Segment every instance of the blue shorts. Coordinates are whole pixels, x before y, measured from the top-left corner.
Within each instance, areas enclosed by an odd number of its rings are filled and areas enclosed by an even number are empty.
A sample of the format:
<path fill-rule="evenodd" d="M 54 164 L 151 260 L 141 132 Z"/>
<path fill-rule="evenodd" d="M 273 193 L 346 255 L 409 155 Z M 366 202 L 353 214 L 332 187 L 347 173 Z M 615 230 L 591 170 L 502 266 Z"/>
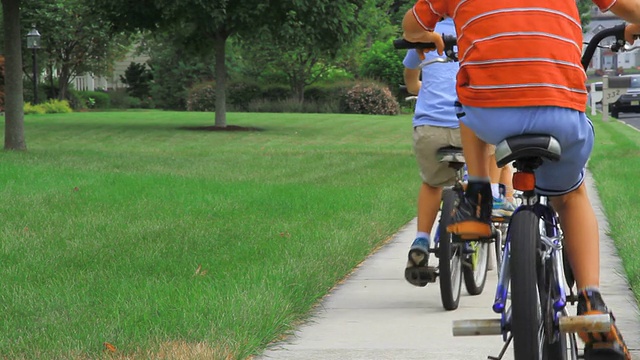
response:
<path fill-rule="evenodd" d="M 583 112 L 567 108 L 551 107 L 482 108 L 463 106 L 464 116 L 460 117 L 461 122 L 474 131 L 479 138 L 490 144 L 496 144 L 508 137 L 523 134 L 548 134 L 553 136 L 559 141 L 562 151 L 561 158 L 558 162 L 546 161 L 535 171 L 536 177 L 536 189 L 539 194 L 550 196 L 556 196 L 565 194 L 574 190 L 580 186 L 584 179 L 585 166 L 593 148 L 594 140 L 594 131 L 592 123 Z"/>

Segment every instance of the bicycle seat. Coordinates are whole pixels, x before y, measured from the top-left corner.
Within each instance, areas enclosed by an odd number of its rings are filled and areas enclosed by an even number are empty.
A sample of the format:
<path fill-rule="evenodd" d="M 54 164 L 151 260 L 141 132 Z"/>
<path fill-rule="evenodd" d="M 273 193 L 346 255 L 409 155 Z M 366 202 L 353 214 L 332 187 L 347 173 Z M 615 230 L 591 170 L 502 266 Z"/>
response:
<path fill-rule="evenodd" d="M 561 156 L 561 146 L 557 139 L 550 135 L 538 134 L 526 134 L 513 136 L 506 139 L 497 144 L 495 153 L 497 164 L 500 168 L 515 160 L 527 158 L 541 158 L 553 161 L 558 161 Z"/>
<path fill-rule="evenodd" d="M 438 149 L 437 154 L 438 160 L 441 162 L 448 162 L 452 167 L 456 168 L 460 167 L 460 168 L 464 165 L 465 161 L 462 148 L 451 146 L 446 146 Z"/>

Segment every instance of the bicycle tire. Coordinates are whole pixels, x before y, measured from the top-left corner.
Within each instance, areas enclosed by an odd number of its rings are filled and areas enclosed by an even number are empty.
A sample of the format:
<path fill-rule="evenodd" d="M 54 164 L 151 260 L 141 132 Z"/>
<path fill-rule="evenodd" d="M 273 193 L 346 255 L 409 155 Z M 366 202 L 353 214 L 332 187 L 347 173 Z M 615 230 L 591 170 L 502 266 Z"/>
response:
<path fill-rule="evenodd" d="M 467 291 L 470 295 L 478 295 L 482 293 L 486 282 L 488 268 L 490 247 L 488 242 L 478 241 L 471 245 L 475 247 L 475 252 L 465 256 L 471 264 L 471 267 L 467 266 L 463 266 L 463 271 L 465 287 Z"/>
<path fill-rule="evenodd" d="M 516 213 L 512 219 L 509 228 L 510 243 L 511 251 L 510 255 L 511 291 L 511 309 L 512 313 L 511 324 L 511 332 L 513 336 L 513 347 L 515 360 L 541 360 L 541 354 L 540 337 L 542 317 L 542 312 L 538 289 L 537 256 L 537 251 L 540 238 L 538 217 L 531 210 L 521 210 Z"/>
<path fill-rule="evenodd" d="M 442 197 L 442 206 L 438 232 L 439 236 L 439 249 L 438 253 L 439 261 L 439 280 L 441 300 L 443 307 L 447 310 L 454 310 L 458 308 L 460 297 L 462 278 L 462 265 L 460 259 L 460 246 L 452 242 L 452 236 L 446 229 L 452 220 L 452 213 L 456 204 L 458 199 L 458 195 L 456 191 L 452 189 L 444 189 Z"/>

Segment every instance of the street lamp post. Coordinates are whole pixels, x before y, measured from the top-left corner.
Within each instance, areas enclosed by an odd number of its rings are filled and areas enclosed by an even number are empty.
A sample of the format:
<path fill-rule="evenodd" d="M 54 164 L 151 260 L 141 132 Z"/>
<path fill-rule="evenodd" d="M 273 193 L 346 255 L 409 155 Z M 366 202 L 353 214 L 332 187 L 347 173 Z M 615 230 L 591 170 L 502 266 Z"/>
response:
<path fill-rule="evenodd" d="M 36 52 L 40 47 L 40 40 L 41 36 L 33 23 L 32 28 L 26 36 L 27 40 L 27 48 L 32 50 L 33 68 L 33 80 L 34 100 L 34 104 L 38 104 L 38 91 L 37 86 L 38 82 L 37 71 L 37 61 Z"/>

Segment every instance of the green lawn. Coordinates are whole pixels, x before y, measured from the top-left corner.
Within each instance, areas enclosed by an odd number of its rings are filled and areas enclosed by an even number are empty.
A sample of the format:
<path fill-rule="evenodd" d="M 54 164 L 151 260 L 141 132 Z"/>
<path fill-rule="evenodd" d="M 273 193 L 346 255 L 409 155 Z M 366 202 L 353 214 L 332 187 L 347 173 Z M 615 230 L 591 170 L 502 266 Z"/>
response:
<path fill-rule="evenodd" d="M 71 358 L 86 359 L 110 357 L 103 343 L 115 344 L 120 358 L 246 358 L 291 328 L 306 315 L 310 307 L 374 248 L 415 215 L 415 197 L 419 180 L 410 145 L 411 132 L 410 117 L 278 114 L 229 114 L 230 124 L 262 127 L 264 131 L 226 133 L 177 130 L 181 126 L 212 124 L 212 114 L 160 112 L 119 112 L 38 116 L 26 117 L 28 153 L 0 152 L 0 358 L 49 359 Z M 618 122 L 603 123 L 596 118 L 597 143 L 590 163 L 611 228 L 636 296 L 640 299 L 640 204 L 640 133 Z"/>
<path fill-rule="evenodd" d="M 618 121 L 602 122 L 599 115 L 593 118 L 596 131 L 596 143 L 589 167 L 595 178 L 598 191 L 604 206 L 609 225 L 609 234 L 613 239 L 617 247 L 632 288 L 637 299 L 640 300 L 640 220 L 640 132 Z"/>
<path fill-rule="evenodd" d="M 119 358 L 246 358 L 294 326 L 329 289 L 382 242 L 413 217 L 419 179 L 411 148 L 410 116 L 383 117 L 369 116 L 231 113 L 229 124 L 259 126 L 265 131 L 224 133 L 177 130 L 179 126 L 212 124 L 213 114 L 162 112 L 111 112 L 32 116 L 25 118 L 28 152 L 0 152 L 0 358 L 53 359 L 110 357 L 104 343 L 114 344 Z M 399 274 L 405 264 L 398 264 Z"/>

